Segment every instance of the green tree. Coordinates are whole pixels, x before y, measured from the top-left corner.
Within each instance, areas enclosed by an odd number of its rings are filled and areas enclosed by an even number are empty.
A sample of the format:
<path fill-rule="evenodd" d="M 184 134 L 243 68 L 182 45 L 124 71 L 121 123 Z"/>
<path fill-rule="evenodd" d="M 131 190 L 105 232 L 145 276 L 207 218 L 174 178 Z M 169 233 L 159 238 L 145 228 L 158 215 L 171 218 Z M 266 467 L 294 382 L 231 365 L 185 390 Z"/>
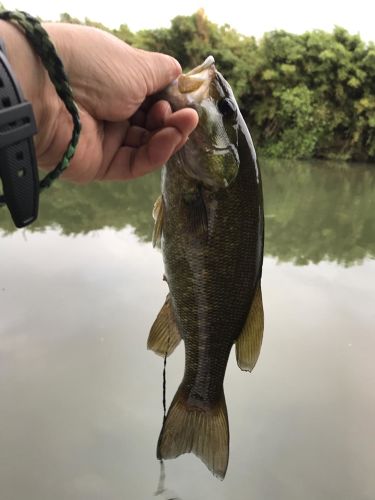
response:
<path fill-rule="evenodd" d="M 266 156 L 292 158 L 321 158 L 366 161 L 375 161 L 375 46 L 371 43 L 366 45 L 358 35 L 352 35 L 339 26 L 332 33 L 316 30 L 299 35 L 278 30 L 267 33 L 257 42 L 254 37 L 243 36 L 228 25 L 219 26 L 208 19 L 201 8 L 192 16 L 178 16 L 173 19 L 169 28 L 163 28 L 133 32 L 123 23 L 111 33 L 136 47 L 167 53 L 177 58 L 185 71 L 199 64 L 211 53 L 214 57 L 218 68 L 231 85 L 254 138 L 258 151 Z M 65 12 L 60 19 L 65 22 L 81 23 Z M 101 24 L 85 18 L 84 24 L 107 29 Z"/>

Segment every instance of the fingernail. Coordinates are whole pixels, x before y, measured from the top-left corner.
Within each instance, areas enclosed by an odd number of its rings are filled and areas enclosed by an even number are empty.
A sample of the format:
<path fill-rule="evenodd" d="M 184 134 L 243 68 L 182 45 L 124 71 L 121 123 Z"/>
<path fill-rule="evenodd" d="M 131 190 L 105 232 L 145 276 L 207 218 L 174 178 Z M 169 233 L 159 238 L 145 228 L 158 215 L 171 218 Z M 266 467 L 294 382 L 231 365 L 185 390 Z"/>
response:
<path fill-rule="evenodd" d="M 172 77 L 176 78 L 178 75 L 182 73 L 182 69 L 180 64 L 174 57 L 170 56 L 168 56 L 172 62 L 173 64 L 173 66 Z"/>

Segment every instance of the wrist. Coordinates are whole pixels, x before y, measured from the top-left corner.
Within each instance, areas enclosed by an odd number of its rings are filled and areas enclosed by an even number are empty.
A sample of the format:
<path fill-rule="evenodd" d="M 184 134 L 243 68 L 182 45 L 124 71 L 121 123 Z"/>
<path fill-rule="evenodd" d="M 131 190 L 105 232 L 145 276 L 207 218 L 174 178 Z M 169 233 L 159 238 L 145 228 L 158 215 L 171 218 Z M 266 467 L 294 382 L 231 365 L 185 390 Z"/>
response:
<path fill-rule="evenodd" d="M 64 171 L 69 165 L 76 151 L 81 129 L 79 113 L 62 61 L 57 52 L 54 44 L 38 19 L 25 12 L 2 10 L 0 14 L 1 60 L 4 94 L 2 98 L 1 114 L 2 122 L 8 129 L 2 130 L 1 145 L 1 158 L 2 162 L 1 177 L 5 194 L 0 196 L 0 203 L 7 205 L 17 226 L 22 227 L 36 219 L 39 191 L 49 187 Z M 57 123 L 66 118 L 68 113 L 72 127 L 71 134 L 64 147 L 61 156 L 53 165 L 48 161 L 59 148 L 61 140 L 57 141 L 59 127 Z M 38 182 L 37 167 L 34 148 L 31 138 L 36 132 L 36 125 L 40 127 L 36 141 L 38 161 L 51 171 Z M 23 198 L 27 198 L 30 210 L 19 210 Z M 34 109 L 32 114 L 30 103 Z M 9 55 L 6 48 L 8 44 Z"/>
<path fill-rule="evenodd" d="M 58 115 L 60 106 L 59 99 L 44 67 L 39 57 L 35 52 L 22 32 L 16 25 L 6 21 L 0 20 L 0 36 L 4 42 L 6 50 L 7 58 L 18 81 L 24 96 L 27 101 L 31 102 L 33 109 L 38 131 L 34 139 L 37 156 L 43 153 L 44 150 L 48 149 L 51 138 L 53 126 Z"/>

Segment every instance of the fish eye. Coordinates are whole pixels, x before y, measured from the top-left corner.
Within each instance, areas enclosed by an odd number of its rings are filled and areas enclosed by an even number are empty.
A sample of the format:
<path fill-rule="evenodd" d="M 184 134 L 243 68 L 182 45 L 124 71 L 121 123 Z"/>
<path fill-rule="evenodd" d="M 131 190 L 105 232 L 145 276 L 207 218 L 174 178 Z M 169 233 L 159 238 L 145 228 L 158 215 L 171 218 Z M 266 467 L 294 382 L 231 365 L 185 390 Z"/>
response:
<path fill-rule="evenodd" d="M 227 97 L 222 99 L 218 102 L 218 108 L 220 112 L 223 116 L 234 116 L 236 113 L 236 106 L 234 102 L 234 101 Z"/>

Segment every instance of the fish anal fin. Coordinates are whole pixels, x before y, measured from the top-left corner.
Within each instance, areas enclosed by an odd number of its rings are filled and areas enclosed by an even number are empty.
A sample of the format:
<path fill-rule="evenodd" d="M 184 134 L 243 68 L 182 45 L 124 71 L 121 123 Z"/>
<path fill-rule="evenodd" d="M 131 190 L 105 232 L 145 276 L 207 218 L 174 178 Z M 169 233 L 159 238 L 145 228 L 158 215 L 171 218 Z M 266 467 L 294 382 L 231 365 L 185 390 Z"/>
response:
<path fill-rule="evenodd" d="M 255 366 L 260 353 L 262 343 L 264 326 L 264 316 L 262 298 L 261 286 L 259 281 L 243 330 L 236 342 L 236 353 L 237 363 L 241 370 L 252 371 Z"/>
<path fill-rule="evenodd" d="M 160 241 L 162 234 L 164 214 L 164 202 L 163 197 L 164 196 L 160 195 L 155 202 L 153 209 L 153 213 L 152 213 L 155 223 L 152 238 L 152 243 L 154 248 Z"/>
<path fill-rule="evenodd" d="M 151 328 L 148 339 L 147 346 L 148 349 L 153 351 L 158 355 L 163 356 L 167 353 L 168 357 L 172 353 L 181 341 L 181 337 L 175 318 L 171 301 L 170 294 L 168 294 L 165 302 Z"/>
<path fill-rule="evenodd" d="M 160 435 L 157 448 L 157 458 L 162 459 L 170 459 L 175 458 L 185 453 L 194 453 L 208 468 L 217 478 L 224 479 L 227 469 L 229 454 L 229 432 L 227 412 L 224 394 L 214 407 L 210 408 L 190 406 L 184 392 L 180 387 L 176 394 L 169 410 Z"/>

